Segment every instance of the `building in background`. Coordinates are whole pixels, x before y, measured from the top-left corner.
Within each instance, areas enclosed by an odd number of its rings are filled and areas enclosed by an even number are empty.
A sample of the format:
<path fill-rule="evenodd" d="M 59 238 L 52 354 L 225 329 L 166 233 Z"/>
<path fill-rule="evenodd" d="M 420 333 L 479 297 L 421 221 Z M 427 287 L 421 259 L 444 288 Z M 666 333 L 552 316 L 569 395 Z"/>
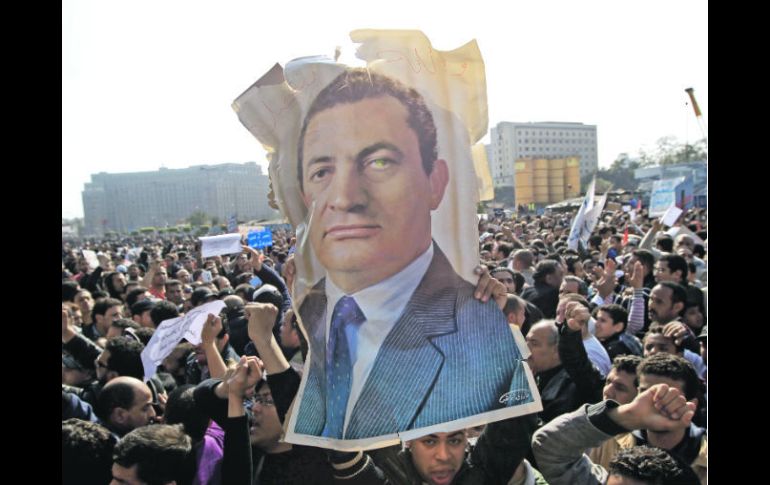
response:
<path fill-rule="evenodd" d="M 216 217 L 224 223 L 233 214 L 239 220 L 277 218 L 280 214 L 268 206 L 269 178 L 255 162 L 239 164 L 200 165 L 182 169 L 161 169 L 157 171 L 113 174 L 105 173 L 93 174 L 82 192 L 84 211 L 84 235 L 102 235 L 107 231 L 129 232 L 144 227 L 168 227 L 183 223 L 192 213 L 202 212 L 211 217 Z"/>
<path fill-rule="evenodd" d="M 557 159 L 578 158 L 580 178 L 598 171 L 598 151 L 596 126 L 573 122 L 545 122 L 535 123 L 501 122 L 491 129 L 491 142 L 488 146 L 488 157 L 496 195 L 501 194 L 503 199 L 513 199 L 516 173 L 516 161 L 522 159 Z M 578 193 L 581 187 L 576 187 Z"/>

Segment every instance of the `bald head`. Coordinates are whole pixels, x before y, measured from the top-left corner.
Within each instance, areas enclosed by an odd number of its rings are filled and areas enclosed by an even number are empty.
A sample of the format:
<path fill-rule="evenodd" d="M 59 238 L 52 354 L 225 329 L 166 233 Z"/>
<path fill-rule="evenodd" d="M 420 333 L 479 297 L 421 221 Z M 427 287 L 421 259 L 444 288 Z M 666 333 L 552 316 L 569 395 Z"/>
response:
<path fill-rule="evenodd" d="M 120 376 L 109 381 L 104 387 L 98 397 L 96 409 L 97 416 L 112 429 L 120 433 L 126 433 L 136 428 L 150 424 L 155 416 L 152 393 L 149 387 L 142 381 L 133 377 L 125 376 Z"/>

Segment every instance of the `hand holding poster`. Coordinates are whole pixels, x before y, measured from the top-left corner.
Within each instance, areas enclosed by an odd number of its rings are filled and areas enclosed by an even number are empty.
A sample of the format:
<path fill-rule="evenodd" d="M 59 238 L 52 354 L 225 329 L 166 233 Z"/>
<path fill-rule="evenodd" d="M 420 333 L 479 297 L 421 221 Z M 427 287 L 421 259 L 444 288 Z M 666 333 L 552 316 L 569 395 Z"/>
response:
<path fill-rule="evenodd" d="M 660 220 L 663 224 L 670 227 L 673 226 L 683 211 L 675 205 L 671 205 L 663 215 Z"/>
<path fill-rule="evenodd" d="M 471 148 L 488 130 L 484 66 L 475 41 L 451 52 L 435 51 L 421 32 L 360 30 L 350 34 L 367 68 L 353 68 L 319 56 L 292 60 L 283 71 L 275 67 L 233 103 L 241 121 L 269 150 L 271 181 L 278 205 L 297 230 L 295 310 L 310 346 L 300 387 L 286 425 L 286 442 L 346 450 L 377 448 L 434 432 L 460 429 L 541 410 L 540 398 L 520 342 L 514 338 L 502 312 L 492 300 L 483 303 L 473 297 L 478 250 L 475 212 L 479 195 Z"/>
<path fill-rule="evenodd" d="M 173 350 L 183 338 L 194 345 L 198 345 L 201 341 L 200 337 L 202 328 L 209 314 L 218 315 L 226 305 L 221 299 L 195 307 L 183 316 L 163 321 L 156 329 L 147 345 L 141 354 L 141 358 L 145 375 L 145 381 L 155 374 L 157 367 Z"/>

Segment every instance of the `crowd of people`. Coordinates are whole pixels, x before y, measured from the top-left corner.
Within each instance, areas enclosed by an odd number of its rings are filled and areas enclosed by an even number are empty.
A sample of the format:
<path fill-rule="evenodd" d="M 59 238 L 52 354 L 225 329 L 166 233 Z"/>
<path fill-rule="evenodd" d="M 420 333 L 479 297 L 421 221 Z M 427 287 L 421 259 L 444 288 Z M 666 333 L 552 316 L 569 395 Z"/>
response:
<path fill-rule="evenodd" d="M 71 240 L 62 242 L 62 483 L 189 484 L 494 484 L 640 483 L 707 483 L 707 213 L 702 208 L 686 211 L 671 229 L 639 210 L 632 221 L 628 212 L 606 211 L 585 245 L 571 250 L 567 242 L 574 213 L 481 218 L 478 225 L 480 265 L 477 298 L 494 299 L 510 325 L 521 331 L 529 351 L 528 362 L 542 401 L 543 411 L 470 429 L 433 433 L 398 445 L 370 451 L 342 452 L 282 442 L 282 427 L 299 387 L 308 346 L 292 306 L 295 236 L 291 231 L 276 230 L 273 245 L 260 250 L 244 245 L 242 253 L 204 258 L 197 238 L 174 236 Z M 147 382 L 140 355 L 160 323 L 215 300 L 222 300 L 226 307 L 206 320 L 198 346 L 182 340 Z M 96 252 L 99 266 L 89 263 L 82 250 Z"/>

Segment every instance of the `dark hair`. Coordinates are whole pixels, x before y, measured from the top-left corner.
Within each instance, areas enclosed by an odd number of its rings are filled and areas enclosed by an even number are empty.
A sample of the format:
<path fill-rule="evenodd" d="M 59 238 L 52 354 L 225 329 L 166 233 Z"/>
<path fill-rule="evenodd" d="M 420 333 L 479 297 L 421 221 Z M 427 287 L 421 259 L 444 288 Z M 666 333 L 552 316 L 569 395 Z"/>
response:
<path fill-rule="evenodd" d="M 531 266 L 534 261 L 534 255 L 532 251 L 528 249 L 520 249 L 515 251 L 513 257 L 513 261 L 519 261 L 523 263 L 527 267 Z"/>
<path fill-rule="evenodd" d="M 687 280 L 688 272 L 687 261 L 681 256 L 674 254 L 665 254 L 659 258 L 659 262 L 666 262 L 668 268 L 671 273 L 677 271 L 681 271 L 681 282 L 686 284 Z"/>
<path fill-rule="evenodd" d="M 131 328 L 136 330 L 142 327 L 131 319 L 121 318 L 116 320 L 112 321 L 111 326 L 121 329 L 121 331 L 127 328 Z"/>
<path fill-rule="evenodd" d="M 516 295 L 520 295 L 526 283 L 526 281 L 524 277 L 521 273 L 517 271 L 513 271 L 513 278 L 515 283 L 516 289 Z"/>
<path fill-rule="evenodd" d="M 62 302 L 68 301 L 73 302 L 76 295 L 81 289 L 76 281 L 62 281 Z"/>
<path fill-rule="evenodd" d="M 215 338 L 222 339 L 226 335 L 230 334 L 230 330 L 229 319 L 227 313 L 226 314 L 227 306 L 220 312 L 219 317 L 221 318 L 222 328 Z"/>
<path fill-rule="evenodd" d="M 620 476 L 644 482 L 650 485 L 665 485 L 669 484 L 694 485 L 700 485 L 699 479 L 690 466 L 665 450 L 644 445 L 621 449 L 609 463 L 608 474 Z"/>
<path fill-rule="evenodd" d="M 242 298 L 246 301 L 251 301 L 253 293 L 255 289 L 253 286 L 247 283 L 237 285 L 235 289 L 235 294 L 239 296 L 239 293 L 243 293 Z"/>
<path fill-rule="evenodd" d="M 155 331 L 155 328 L 146 327 L 142 327 L 134 331 L 135 334 L 139 340 L 139 342 L 145 346 L 148 344 L 151 338 Z"/>
<path fill-rule="evenodd" d="M 650 335 L 663 335 L 663 330 L 665 325 L 661 324 L 657 322 L 653 322 L 648 329 L 647 333 L 644 336 L 643 341 L 647 339 Z M 684 350 L 684 345 L 682 342 L 678 346 L 675 339 L 671 337 L 664 337 L 670 339 L 676 349 L 677 353 L 682 353 Z"/>
<path fill-rule="evenodd" d="M 193 396 L 195 388 L 194 385 L 187 384 L 179 387 L 174 390 L 169 394 L 164 417 L 166 424 L 182 424 L 186 433 L 197 443 L 203 439 L 209 423 L 209 417 L 197 407 Z"/>
<path fill-rule="evenodd" d="M 304 192 L 303 179 L 303 148 L 306 131 L 311 120 L 316 114 L 339 104 L 350 104 L 371 98 L 392 97 L 399 101 L 408 111 L 407 125 L 415 132 L 418 139 L 423 168 L 427 175 L 433 171 L 433 164 L 437 157 L 437 135 L 433 118 L 423 98 L 415 89 L 409 88 L 398 81 L 364 68 L 349 68 L 340 74 L 319 93 L 311 105 L 302 125 L 297 148 L 298 177 L 301 190 Z"/>
<path fill-rule="evenodd" d="M 674 239 L 667 235 L 658 239 L 656 245 L 661 251 L 665 252 L 669 252 L 673 251 Z"/>
<path fill-rule="evenodd" d="M 696 397 L 700 387 L 700 381 L 696 371 L 692 364 L 682 357 L 676 355 L 665 353 L 659 353 L 643 359 L 637 369 L 638 375 L 646 374 L 669 378 L 673 380 L 681 381 L 685 384 L 683 391 L 686 399 L 690 400 Z"/>
<path fill-rule="evenodd" d="M 104 349 L 110 353 L 107 364 L 108 368 L 121 376 L 128 376 L 143 380 L 144 371 L 141 359 L 141 353 L 145 346 L 141 343 L 127 336 L 119 336 L 109 341 Z"/>
<path fill-rule="evenodd" d="M 550 259 L 546 259 L 548 260 L 543 260 L 537 263 L 535 270 L 533 274 L 533 279 L 535 283 L 544 283 L 547 276 L 555 273 L 558 268 L 560 263 Z"/>
<path fill-rule="evenodd" d="M 644 249 L 635 249 L 632 253 L 643 266 L 647 268 L 648 272 L 652 272 L 655 262 L 655 258 L 652 252 L 648 250 Z"/>
<path fill-rule="evenodd" d="M 116 440 L 107 429 L 96 423 L 74 418 L 62 421 L 62 484 L 83 485 L 101 485 L 107 483 L 111 480 L 112 456 Z"/>
<path fill-rule="evenodd" d="M 109 293 L 110 297 L 114 298 L 119 299 L 122 293 L 115 288 L 113 280 L 113 276 L 117 275 L 122 273 L 116 271 L 112 271 L 114 272 L 109 272 L 104 275 L 103 278 L 104 285 Z"/>
<path fill-rule="evenodd" d="M 150 317 L 156 329 L 164 320 L 175 318 L 179 316 L 179 312 L 176 305 L 172 302 L 165 300 L 163 300 L 156 303 L 150 311 Z"/>
<path fill-rule="evenodd" d="M 700 244 L 695 244 L 693 248 L 693 254 L 698 257 L 702 259 L 704 256 L 705 258 L 706 253 L 704 245 Z"/>
<path fill-rule="evenodd" d="M 563 254 L 563 258 L 567 268 L 567 272 L 574 275 L 575 271 L 575 264 L 581 262 L 579 256 L 571 254 L 569 254 L 565 251 Z"/>
<path fill-rule="evenodd" d="M 577 283 L 578 287 L 578 294 L 587 297 L 588 295 L 588 286 L 584 280 L 576 276 L 572 275 L 568 275 L 563 278 L 564 281 Z"/>
<path fill-rule="evenodd" d="M 498 251 L 502 252 L 504 256 L 504 258 L 508 258 L 513 250 L 513 248 L 512 244 L 508 243 L 500 243 L 497 247 Z"/>
<path fill-rule="evenodd" d="M 680 302 L 683 303 L 683 311 L 687 304 L 688 297 L 688 293 L 686 287 L 680 284 L 667 281 L 657 283 L 657 286 L 668 288 L 672 291 L 671 301 L 672 299 L 672 305 Z M 682 313 L 680 311 L 680 316 Z"/>
<path fill-rule="evenodd" d="M 168 279 L 165 284 L 165 288 L 167 289 L 172 286 L 178 285 L 182 285 L 183 284 L 180 280 L 174 279 Z"/>
<path fill-rule="evenodd" d="M 130 308 L 137 302 L 140 295 L 144 295 L 148 290 L 147 288 L 142 286 L 138 286 L 132 290 L 127 293 L 126 300 L 126 305 Z"/>
<path fill-rule="evenodd" d="M 169 394 L 178 388 L 178 384 L 174 378 L 170 373 L 166 372 L 158 371 L 154 376 L 162 385 L 166 393 Z M 172 422 L 167 424 L 173 424 Z"/>
<path fill-rule="evenodd" d="M 594 316 L 595 318 L 600 310 L 608 314 L 612 320 L 614 324 L 622 323 L 622 331 L 626 330 L 628 319 L 628 313 L 622 306 L 615 304 L 607 304 L 596 308 L 594 311 Z"/>
<path fill-rule="evenodd" d="M 506 303 L 503 309 L 503 312 L 506 316 L 512 313 L 518 311 L 522 307 L 526 308 L 526 301 L 520 297 L 516 295 L 512 294 L 508 294 Z"/>
<path fill-rule="evenodd" d="M 116 446 L 114 454 L 114 462 L 120 466 L 130 468 L 136 465 L 136 474 L 139 479 L 149 485 L 160 485 L 173 481 L 180 485 L 187 485 L 192 482 L 195 471 L 195 456 L 193 452 L 191 438 L 184 433 L 179 425 L 159 425 L 139 427 L 126 435 Z"/>
<path fill-rule="evenodd" d="M 637 372 L 637 368 L 642 361 L 642 357 L 635 355 L 627 354 L 629 355 L 619 355 L 615 357 L 612 363 L 612 368 L 616 369 L 619 373 L 621 371 L 635 376 L 634 380 L 634 384 L 637 388 L 639 384 L 639 378 Z"/>
<path fill-rule="evenodd" d="M 96 319 L 96 315 L 103 315 L 107 312 L 109 308 L 116 306 L 122 306 L 122 301 L 112 298 L 103 298 L 105 299 L 97 300 L 95 303 L 92 310 L 92 318 L 95 323 Z"/>

